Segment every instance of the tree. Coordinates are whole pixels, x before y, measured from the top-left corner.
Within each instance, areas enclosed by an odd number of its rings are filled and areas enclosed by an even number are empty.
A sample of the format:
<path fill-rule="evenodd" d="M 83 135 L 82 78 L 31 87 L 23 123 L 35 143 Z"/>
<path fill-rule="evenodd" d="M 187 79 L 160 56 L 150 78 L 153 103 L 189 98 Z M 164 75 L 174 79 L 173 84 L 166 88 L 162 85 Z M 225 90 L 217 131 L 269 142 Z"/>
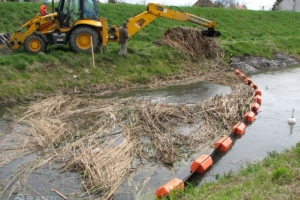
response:
<path fill-rule="evenodd" d="M 207 7 L 220 7 L 222 8 L 227 7 L 225 8 L 230 8 L 234 9 L 235 7 L 235 0 L 198 0 L 194 5 L 194 6 Z"/>
<path fill-rule="evenodd" d="M 272 10 L 278 10 L 278 8 L 279 4 L 284 0 L 276 0 L 273 5 Z"/>
<path fill-rule="evenodd" d="M 214 7 L 222 7 L 231 8 L 235 8 L 235 0 L 215 0 L 214 3 Z"/>

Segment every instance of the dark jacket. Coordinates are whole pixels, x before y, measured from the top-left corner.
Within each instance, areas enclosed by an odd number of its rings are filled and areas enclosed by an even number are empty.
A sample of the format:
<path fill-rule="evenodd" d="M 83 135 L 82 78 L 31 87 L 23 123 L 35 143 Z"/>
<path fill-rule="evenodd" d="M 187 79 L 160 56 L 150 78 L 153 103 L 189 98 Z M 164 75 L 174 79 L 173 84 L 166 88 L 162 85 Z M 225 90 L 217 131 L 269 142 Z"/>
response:
<path fill-rule="evenodd" d="M 127 43 L 128 38 L 129 38 L 127 29 L 126 28 L 122 26 L 120 29 L 119 33 L 120 39 L 120 43 L 123 44 Z"/>

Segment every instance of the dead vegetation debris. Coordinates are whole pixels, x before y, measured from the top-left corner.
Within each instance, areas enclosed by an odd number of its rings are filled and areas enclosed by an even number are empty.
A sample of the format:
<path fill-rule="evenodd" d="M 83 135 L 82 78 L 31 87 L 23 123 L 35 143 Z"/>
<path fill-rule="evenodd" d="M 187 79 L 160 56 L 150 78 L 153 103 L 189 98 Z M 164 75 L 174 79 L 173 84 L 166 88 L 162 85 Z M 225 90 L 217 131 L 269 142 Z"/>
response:
<path fill-rule="evenodd" d="M 165 32 L 163 37 L 154 43 L 158 45 L 166 45 L 180 52 L 193 58 L 201 56 L 210 59 L 222 60 L 224 58 L 224 54 L 221 49 L 217 42 L 211 38 L 203 36 L 200 29 L 188 27 L 180 27 L 169 29 Z"/>
<path fill-rule="evenodd" d="M 82 191 L 91 195 L 100 195 L 102 199 L 107 199 L 112 196 L 123 181 L 140 167 L 149 162 L 159 163 L 171 168 L 175 162 L 183 158 L 185 154 L 191 154 L 205 149 L 212 145 L 223 135 L 228 135 L 231 128 L 249 109 L 252 98 L 252 92 L 249 86 L 244 85 L 240 80 L 231 73 L 224 78 L 232 81 L 232 93 L 225 95 L 218 95 L 210 99 L 191 105 L 159 103 L 154 104 L 149 101 L 142 101 L 135 98 L 117 99 L 90 99 L 66 95 L 49 98 L 33 103 L 27 107 L 18 109 L 19 123 L 26 124 L 28 128 L 25 134 L 25 139 L 19 144 L 21 149 L 27 152 L 42 152 L 39 157 L 30 162 L 31 168 L 27 164 L 19 168 L 18 173 L 23 173 L 28 176 L 35 170 L 50 162 L 58 164 L 60 172 L 75 171 L 82 175 Z M 196 127 L 188 133 L 181 133 L 176 127 Z M 0 160 L 1 165 L 9 161 L 5 157 L 5 160 Z"/>

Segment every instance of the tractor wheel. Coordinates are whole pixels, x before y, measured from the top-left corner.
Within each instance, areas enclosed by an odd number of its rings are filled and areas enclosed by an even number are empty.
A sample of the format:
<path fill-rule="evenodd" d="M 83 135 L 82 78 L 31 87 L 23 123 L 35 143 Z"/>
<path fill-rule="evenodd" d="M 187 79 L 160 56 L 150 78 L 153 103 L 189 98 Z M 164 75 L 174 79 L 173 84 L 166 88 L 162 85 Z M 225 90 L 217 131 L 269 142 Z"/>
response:
<path fill-rule="evenodd" d="M 90 27 L 83 26 L 81 27 L 75 28 L 71 33 L 69 39 L 69 45 L 72 51 L 76 53 L 79 52 L 87 53 L 91 53 L 91 45 L 93 40 L 93 49 L 95 52 L 98 48 L 99 42 L 99 36 L 95 29 L 94 29 Z M 92 39 L 91 41 L 91 37 L 92 35 Z"/>
<path fill-rule="evenodd" d="M 31 35 L 27 37 L 24 43 L 25 50 L 30 53 L 34 53 L 35 54 L 41 52 L 45 52 L 47 48 L 47 44 L 46 43 L 43 39 L 43 38 L 37 35 Z"/>

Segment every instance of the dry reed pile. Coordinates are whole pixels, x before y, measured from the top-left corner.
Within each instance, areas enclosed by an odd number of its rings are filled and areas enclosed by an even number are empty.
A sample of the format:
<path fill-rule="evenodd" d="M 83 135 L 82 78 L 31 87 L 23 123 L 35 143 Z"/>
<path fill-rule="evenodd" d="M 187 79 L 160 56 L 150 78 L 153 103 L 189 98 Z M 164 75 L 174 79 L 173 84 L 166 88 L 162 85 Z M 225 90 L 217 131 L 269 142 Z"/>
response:
<path fill-rule="evenodd" d="M 32 103 L 19 117 L 19 121 L 28 125 L 27 138 L 23 143 L 21 148 L 33 152 L 44 152 L 38 158 L 31 162 L 32 166 L 28 172 L 28 166 L 23 168 L 23 172 L 29 175 L 32 171 L 41 167 L 50 162 L 59 164 L 59 171 L 75 171 L 83 175 L 82 190 L 91 195 L 97 195 L 104 199 L 108 199 L 125 179 L 136 170 L 147 162 L 155 162 L 170 167 L 177 161 L 183 158 L 183 154 L 197 152 L 210 146 L 223 135 L 228 135 L 231 128 L 249 108 L 252 96 L 251 87 L 236 83 L 240 80 L 233 75 L 228 75 L 228 79 L 235 83 L 232 94 L 226 95 L 219 95 L 215 97 L 193 105 L 171 104 L 161 103 L 153 104 L 149 101 L 139 101 L 133 98 L 121 99 L 89 99 L 71 96 L 59 96 Z M 177 126 L 196 127 L 193 131 L 186 133 L 178 132 Z"/>
<path fill-rule="evenodd" d="M 203 56 L 206 58 L 211 58 L 219 60 L 223 59 L 224 55 L 220 48 L 220 46 L 211 38 L 206 37 L 201 35 L 201 30 L 196 28 L 184 27 L 177 27 L 172 29 L 168 29 L 164 34 L 163 38 L 162 38 L 154 43 L 160 45 L 166 45 L 176 50 L 193 58 L 196 57 Z"/>

